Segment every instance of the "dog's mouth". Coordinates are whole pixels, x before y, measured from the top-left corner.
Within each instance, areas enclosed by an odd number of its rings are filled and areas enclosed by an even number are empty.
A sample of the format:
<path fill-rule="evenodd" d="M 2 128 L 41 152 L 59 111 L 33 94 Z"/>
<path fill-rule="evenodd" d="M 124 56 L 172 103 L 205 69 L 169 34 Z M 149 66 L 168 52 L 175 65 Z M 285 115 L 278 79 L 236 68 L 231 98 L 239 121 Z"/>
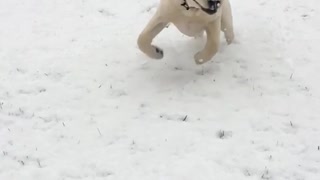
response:
<path fill-rule="evenodd" d="M 210 15 L 214 14 L 218 11 L 218 7 L 219 8 L 221 4 L 221 0 L 208 0 L 208 8 L 203 7 L 200 3 L 195 0 L 193 0 L 201 9 L 203 11 Z M 182 4 L 180 5 L 186 8 L 188 11 L 191 7 L 188 4 L 186 0 L 184 0 Z"/>

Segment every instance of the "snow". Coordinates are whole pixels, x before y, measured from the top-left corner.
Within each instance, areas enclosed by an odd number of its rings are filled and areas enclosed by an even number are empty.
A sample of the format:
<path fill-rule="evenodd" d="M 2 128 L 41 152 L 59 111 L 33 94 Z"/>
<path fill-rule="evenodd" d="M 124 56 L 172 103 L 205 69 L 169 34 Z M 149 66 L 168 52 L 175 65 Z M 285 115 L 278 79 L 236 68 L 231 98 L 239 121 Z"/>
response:
<path fill-rule="evenodd" d="M 211 62 L 200 66 L 194 65 L 193 56 L 203 45 L 203 40 L 184 37 L 173 25 L 166 29 L 153 41 L 164 49 L 165 57 L 161 60 L 151 60 L 139 51 L 136 44 L 136 38 L 155 11 L 158 0 L 115 1 L 105 0 L 58 0 L 38 1 L 0 0 L 0 180 L 70 180 L 74 179 L 91 180 L 109 179 L 116 180 L 157 180 L 206 180 L 210 179 L 229 180 L 265 179 L 274 180 L 318 180 L 320 176 L 320 74 L 319 47 L 320 33 L 320 2 L 316 0 L 292 0 L 288 1 L 264 0 L 231 1 L 234 18 L 236 42 L 228 47 L 221 36 L 221 49 Z"/>

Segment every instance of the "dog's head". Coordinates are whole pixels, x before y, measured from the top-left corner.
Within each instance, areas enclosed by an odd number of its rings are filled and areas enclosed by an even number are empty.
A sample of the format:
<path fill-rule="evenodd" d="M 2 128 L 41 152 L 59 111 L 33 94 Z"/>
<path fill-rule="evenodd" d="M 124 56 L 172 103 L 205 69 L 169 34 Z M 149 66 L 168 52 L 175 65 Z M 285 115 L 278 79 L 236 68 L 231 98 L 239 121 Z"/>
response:
<path fill-rule="evenodd" d="M 223 0 L 183 0 L 182 6 L 186 7 L 187 11 L 190 8 L 198 8 L 210 15 L 215 14 L 218 10 L 221 5 L 221 1 Z"/>

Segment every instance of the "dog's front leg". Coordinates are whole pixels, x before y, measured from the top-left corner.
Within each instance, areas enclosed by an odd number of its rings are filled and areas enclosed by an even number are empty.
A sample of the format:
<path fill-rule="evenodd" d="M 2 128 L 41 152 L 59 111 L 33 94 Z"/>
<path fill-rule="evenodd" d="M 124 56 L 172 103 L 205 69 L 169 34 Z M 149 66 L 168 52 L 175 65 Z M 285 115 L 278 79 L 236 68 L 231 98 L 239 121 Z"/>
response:
<path fill-rule="evenodd" d="M 220 31 L 221 23 L 220 18 L 219 18 L 209 24 L 208 25 L 206 29 L 207 39 L 206 45 L 205 45 L 204 49 L 196 54 L 195 55 L 194 57 L 196 64 L 202 64 L 210 60 L 217 52 L 219 48 L 220 38 Z"/>
<path fill-rule="evenodd" d="M 232 12 L 231 6 L 229 0 L 223 2 L 225 3 L 222 6 L 221 27 L 221 29 L 224 33 L 225 38 L 228 44 L 231 44 L 234 39 L 233 21 Z"/>
<path fill-rule="evenodd" d="M 159 59 L 163 58 L 164 54 L 162 49 L 156 46 L 151 44 L 153 39 L 166 27 L 168 23 L 163 21 L 160 16 L 158 12 L 152 17 L 152 18 L 144 29 L 139 36 L 137 41 L 139 49 L 151 58 L 155 59 Z"/>

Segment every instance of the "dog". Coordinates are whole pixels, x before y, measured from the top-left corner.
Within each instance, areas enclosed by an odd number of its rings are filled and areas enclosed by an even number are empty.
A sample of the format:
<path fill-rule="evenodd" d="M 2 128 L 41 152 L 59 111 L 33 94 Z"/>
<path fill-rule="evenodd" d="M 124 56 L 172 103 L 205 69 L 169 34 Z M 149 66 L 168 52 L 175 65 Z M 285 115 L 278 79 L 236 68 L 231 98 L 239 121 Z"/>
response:
<path fill-rule="evenodd" d="M 199 65 L 210 61 L 218 51 L 220 40 L 220 31 L 224 32 L 224 34 L 227 44 L 231 44 L 234 39 L 233 20 L 231 6 L 229 0 L 160 0 L 159 5 L 154 15 L 140 34 L 137 40 L 138 48 L 149 57 L 153 59 L 162 59 L 164 55 L 163 50 L 157 46 L 152 44 L 153 39 L 169 24 L 173 24 L 180 32 L 190 37 L 197 37 L 205 32 L 206 36 L 206 43 L 203 49 L 195 54 L 194 57 L 195 63 Z"/>

